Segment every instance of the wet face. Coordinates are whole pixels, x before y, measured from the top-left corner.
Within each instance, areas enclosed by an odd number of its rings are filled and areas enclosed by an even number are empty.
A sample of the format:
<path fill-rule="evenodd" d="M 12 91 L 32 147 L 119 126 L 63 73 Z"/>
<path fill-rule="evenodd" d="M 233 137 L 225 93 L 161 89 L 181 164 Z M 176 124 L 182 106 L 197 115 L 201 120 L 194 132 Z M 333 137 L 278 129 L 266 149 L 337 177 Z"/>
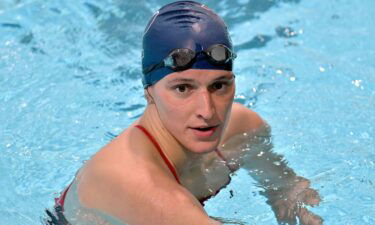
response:
<path fill-rule="evenodd" d="M 204 70 L 190 69 L 185 71 L 172 73 L 162 79 L 148 89 L 158 111 L 160 119 L 166 128 L 184 147 L 193 152 L 198 153 L 202 153 L 212 151 L 218 146 L 219 142 L 227 123 L 230 113 L 235 91 L 234 75 L 231 71 L 215 70 Z"/>

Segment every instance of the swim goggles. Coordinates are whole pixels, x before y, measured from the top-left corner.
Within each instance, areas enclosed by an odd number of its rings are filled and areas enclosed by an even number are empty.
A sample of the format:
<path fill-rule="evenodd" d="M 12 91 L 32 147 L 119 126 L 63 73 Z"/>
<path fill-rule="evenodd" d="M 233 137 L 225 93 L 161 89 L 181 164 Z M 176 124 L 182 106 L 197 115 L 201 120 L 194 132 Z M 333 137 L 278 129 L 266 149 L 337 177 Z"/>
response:
<path fill-rule="evenodd" d="M 164 60 L 157 64 L 151 65 L 143 70 L 143 74 L 147 74 L 155 70 L 164 67 L 168 67 L 175 71 L 181 71 L 186 69 L 190 67 L 195 62 L 198 55 L 202 53 L 206 55 L 210 63 L 214 64 L 219 65 L 225 64 L 231 60 L 233 60 L 238 56 L 226 46 L 221 44 L 216 44 L 211 46 L 205 50 L 198 52 L 192 50 L 187 48 L 180 48 L 172 50 L 169 54 Z"/>

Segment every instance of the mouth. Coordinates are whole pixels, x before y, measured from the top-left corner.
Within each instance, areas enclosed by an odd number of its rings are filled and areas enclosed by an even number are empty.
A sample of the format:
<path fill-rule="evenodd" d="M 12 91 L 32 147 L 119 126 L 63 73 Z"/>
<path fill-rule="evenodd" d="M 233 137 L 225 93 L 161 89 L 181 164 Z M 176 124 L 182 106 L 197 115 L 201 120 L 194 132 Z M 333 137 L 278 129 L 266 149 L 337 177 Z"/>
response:
<path fill-rule="evenodd" d="M 207 126 L 191 127 L 191 128 L 196 136 L 200 138 L 208 138 L 212 136 L 215 132 L 219 125 L 214 125 L 216 126 Z"/>
<path fill-rule="evenodd" d="M 198 130 L 201 131 L 208 131 L 214 128 L 214 126 L 210 127 L 206 127 L 198 128 L 193 128 Z"/>

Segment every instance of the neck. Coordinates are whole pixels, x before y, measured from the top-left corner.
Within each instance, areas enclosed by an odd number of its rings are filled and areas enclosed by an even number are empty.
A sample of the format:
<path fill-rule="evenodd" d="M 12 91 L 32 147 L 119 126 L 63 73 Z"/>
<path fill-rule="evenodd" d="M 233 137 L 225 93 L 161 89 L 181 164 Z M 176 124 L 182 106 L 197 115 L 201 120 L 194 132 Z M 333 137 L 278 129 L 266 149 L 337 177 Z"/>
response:
<path fill-rule="evenodd" d="M 153 136 L 159 144 L 163 151 L 167 157 L 174 165 L 176 169 L 179 177 L 183 172 L 191 163 L 201 159 L 197 154 L 192 153 L 179 143 L 175 138 L 164 126 L 160 118 L 156 108 L 154 104 L 149 104 L 146 108 L 144 113 L 140 119 L 139 124 L 145 127 Z"/>

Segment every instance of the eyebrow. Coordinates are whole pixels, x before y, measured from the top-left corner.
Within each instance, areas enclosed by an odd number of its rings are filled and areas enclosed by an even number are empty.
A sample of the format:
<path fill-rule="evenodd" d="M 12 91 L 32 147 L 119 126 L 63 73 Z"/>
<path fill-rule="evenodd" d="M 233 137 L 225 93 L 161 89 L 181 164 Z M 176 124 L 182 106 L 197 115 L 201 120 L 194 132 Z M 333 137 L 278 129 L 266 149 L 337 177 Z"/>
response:
<path fill-rule="evenodd" d="M 228 77 L 227 75 L 223 75 L 215 79 L 214 80 L 214 81 L 221 80 L 230 80 L 234 79 L 234 75 L 231 75 L 231 77 Z"/>
<path fill-rule="evenodd" d="M 167 82 L 170 83 L 176 83 L 181 82 L 192 83 L 196 81 L 193 79 L 181 78 L 177 78 L 175 79 L 174 79 L 170 81 Z"/>
<path fill-rule="evenodd" d="M 193 83 L 197 82 L 193 79 L 183 78 L 177 78 L 175 79 L 174 79 L 170 81 L 168 81 L 169 84 L 174 83 L 180 83 L 178 82 L 187 83 Z M 213 80 L 213 81 L 224 80 L 230 80 L 234 79 L 234 75 L 231 75 L 231 77 L 228 77 L 228 75 L 223 75 L 219 77 Z"/>

